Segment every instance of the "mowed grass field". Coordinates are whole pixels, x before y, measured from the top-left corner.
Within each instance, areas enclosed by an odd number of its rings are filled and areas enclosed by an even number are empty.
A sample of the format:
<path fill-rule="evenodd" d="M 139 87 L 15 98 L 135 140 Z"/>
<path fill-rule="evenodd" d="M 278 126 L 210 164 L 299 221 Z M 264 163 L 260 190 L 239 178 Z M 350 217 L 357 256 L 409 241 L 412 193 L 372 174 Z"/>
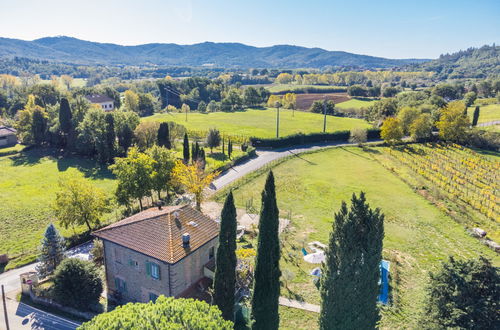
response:
<path fill-rule="evenodd" d="M 491 121 L 500 120 L 500 104 L 492 104 L 488 105 L 480 106 L 480 113 L 478 123 L 491 122 Z M 473 107 L 469 107 L 467 113 L 472 122 L 475 106 L 471 106 Z"/>
<path fill-rule="evenodd" d="M 371 105 L 377 100 L 365 99 L 358 99 L 354 98 L 347 101 L 336 104 L 336 107 L 340 109 L 350 109 L 348 108 L 357 109 L 366 108 Z"/>
<path fill-rule="evenodd" d="M 371 207 L 380 207 L 385 215 L 384 258 L 391 261 L 392 307 L 383 307 L 382 328 L 394 329 L 403 328 L 418 328 L 418 321 L 425 297 L 425 287 L 428 281 L 428 272 L 435 269 L 451 255 L 461 258 L 469 258 L 484 255 L 493 259 L 495 264 L 500 264 L 500 260 L 495 253 L 467 234 L 463 226 L 457 223 L 417 193 L 392 172 L 384 168 L 375 158 L 383 154 L 384 148 L 373 147 L 365 151 L 356 147 L 337 148 L 306 154 L 279 164 L 273 169 L 276 180 L 278 205 L 283 218 L 291 211 L 292 219 L 290 230 L 282 235 L 283 243 L 281 267 L 292 279 L 287 281 L 288 289 L 282 288 L 281 294 L 315 304 L 320 304 L 319 291 L 312 282 L 313 277 L 309 275 L 310 271 L 319 265 L 303 262 L 301 248 L 306 247 L 308 242 L 319 241 L 326 244 L 332 227 L 333 215 L 340 207 L 342 201 L 349 201 L 352 194 L 364 191 Z M 248 200 L 253 199 L 255 207 L 259 208 L 261 191 L 264 187 L 265 173 L 235 185 L 233 190 L 238 207 L 243 208 Z M 318 314 L 281 308 L 281 316 L 288 319 L 283 324 L 285 328 L 317 328 Z M 220 202 L 227 189 L 215 196 Z"/>
<path fill-rule="evenodd" d="M 41 149 L 22 152 L 17 154 L 0 157 L 0 254 L 7 253 L 14 259 L 7 264 L 7 270 L 34 260 L 36 256 L 36 251 L 45 229 L 50 222 L 55 221 L 52 214 L 51 206 L 55 199 L 55 193 L 58 189 L 58 179 L 66 173 L 80 172 L 97 186 L 105 190 L 111 198 L 116 185 L 112 174 L 106 169 L 102 169 L 92 161 L 87 159 L 72 157 L 59 158 L 52 149 Z M 64 236 L 69 236 L 74 233 L 73 229 L 64 229 L 58 226 Z M 85 227 L 75 228 L 76 232 L 83 232 Z M 110 214 L 105 217 L 110 218 L 115 215 Z"/>
<path fill-rule="evenodd" d="M 156 121 L 161 122 L 172 121 L 185 126 L 188 130 L 207 131 L 211 128 L 218 128 L 223 134 L 253 137 L 271 138 L 276 136 L 276 109 L 272 108 L 267 108 L 262 110 L 252 109 L 232 113 L 222 112 L 217 112 L 204 114 L 195 112 L 188 114 L 188 119 L 186 122 L 184 113 L 158 114 L 141 119 L 144 121 Z M 323 115 L 313 113 L 280 109 L 280 136 L 285 136 L 295 134 L 300 132 L 305 133 L 322 132 L 323 128 Z M 366 121 L 359 119 L 327 116 L 327 131 L 330 132 L 341 130 L 349 130 L 353 128 L 369 128 L 370 126 Z"/>

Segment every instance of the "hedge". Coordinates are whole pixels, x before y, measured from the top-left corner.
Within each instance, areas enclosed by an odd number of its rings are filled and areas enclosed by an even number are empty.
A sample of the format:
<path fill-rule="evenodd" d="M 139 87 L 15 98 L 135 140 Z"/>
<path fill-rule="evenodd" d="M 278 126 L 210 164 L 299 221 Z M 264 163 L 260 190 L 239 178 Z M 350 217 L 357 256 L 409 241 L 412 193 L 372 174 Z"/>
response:
<path fill-rule="evenodd" d="M 331 86 L 333 87 L 323 87 L 325 88 L 317 87 L 305 87 L 291 88 L 272 93 L 272 94 L 279 95 L 283 95 L 288 93 L 303 94 L 309 94 L 309 93 L 313 94 L 320 93 L 320 94 L 325 93 L 343 93 L 347 91 L 347 87 Z"/>
<path fill-rule="evenodd" d="M 258 148 L 279 148 L 299 145 L 324 142 L 348 142 L 350 135 L 350 131 L 344 130 L 346 131 L 338 131 L 331 133 L 314 133 L 306 134 L 300 133 L 280 138 L 259 138 L 253 137 L 249 139 L 253 147 Z M 380 128 L 367 129 L 367 139 L 370 140 L 380 139 Z"/>
<path fill-rule="evenodd" d="M 223 172 L 229 169 L 234 166 L 235 166 L 244 162 L 247 160 L 256 156 L 256 152 L 255 148 L 251 147 L 250 146 L 246 153 L 237 157 L 236 157 L 230 162 L 215 169 L 215 171 Z"/>

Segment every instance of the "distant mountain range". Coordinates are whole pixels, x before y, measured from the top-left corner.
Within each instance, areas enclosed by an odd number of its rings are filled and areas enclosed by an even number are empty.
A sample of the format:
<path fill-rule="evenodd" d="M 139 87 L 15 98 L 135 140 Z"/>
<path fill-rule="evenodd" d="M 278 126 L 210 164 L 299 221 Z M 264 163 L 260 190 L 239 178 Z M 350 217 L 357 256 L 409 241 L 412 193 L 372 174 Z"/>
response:
<path fill-rule="evenodd" d="M 166 44 L 158 43 L 133 46 L 125 46 L 108 43 L 101 43 L 86 41 L 70 37 L 61 36 L 59 37 L 48 37 L 30 41 L 16 39 L 0 38 L 0 58 L 8 58 L 19 57 L 68 63 L 93 65 L 97 64 L 119 66 L 127 65 L 140 66 L 208 66 L 230 68 L 321 68 L 329 66 L 336 66 L 373 69 L 385 69 L 426 62 L 426 59 L 391 59 L 362 55 L 339 51 L 329 51 L 319 48 L 310 48 L 287 45 L 279 45 L 268 47 L 255 47 L 237 43 L 219 43 L 207 42 L 190 45 Z"/>

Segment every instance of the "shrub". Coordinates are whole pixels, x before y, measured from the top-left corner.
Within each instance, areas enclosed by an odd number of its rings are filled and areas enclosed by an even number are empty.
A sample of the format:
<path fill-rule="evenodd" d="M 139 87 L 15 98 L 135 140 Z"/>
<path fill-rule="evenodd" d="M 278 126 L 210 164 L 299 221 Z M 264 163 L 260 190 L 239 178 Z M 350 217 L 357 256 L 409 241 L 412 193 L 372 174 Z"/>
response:
<path fill-rule="evenodd" d="M 349 142 L 353 143 L 357 143 L 360 146 L 367 141 L 367 131 L 366 129 L 358 128 L 354 128 L 356 129 L 352 129 L 350 133 Z"/>
<path fill-rule="evenodd" d="M 87 309 L 94 304 L 98 304 L 103 287 L 102 281 L 96 267 L 90 262 L 72 258 L 70 259 L 65 259 L 57 268 L 54 275 L 54 296 L 57 301 L 62 304 L 77 308 L 82 308 Z"/>
<path fill-rule="evenodd" d="M 160 296 L 155 302 L 143 303 L 130 303 L 124 306 L 121 306 L 110 312 L 101 314 L 90 321 L 83 324 L 79 329 L 82 330 L 110 330 L 133 329 L 189 329 L 198 330 L 209 329 L 216 330 L 233 329 L 233 323 L 222 318 L 220 310 L 215 306 L 211 306 L 204 302 L 191 299 L 176 299 L 169 297 Z"/>

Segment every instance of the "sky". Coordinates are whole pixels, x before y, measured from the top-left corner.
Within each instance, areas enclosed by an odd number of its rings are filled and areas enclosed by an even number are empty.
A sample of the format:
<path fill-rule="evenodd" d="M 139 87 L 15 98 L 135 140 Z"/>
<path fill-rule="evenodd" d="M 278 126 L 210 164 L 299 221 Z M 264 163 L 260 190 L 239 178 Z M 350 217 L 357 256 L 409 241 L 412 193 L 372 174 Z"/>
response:
<path fill-rule="evenodd" d="M 237 42 L 260 47 L 281 44 L 289 44 L 392 58 L 436 58 L 441 54 L 494 43 L 500 44 L 500 0 L 287 0 L 234 0 L 230 1 L 212 0 L 0 0 L 0 37 L 31 40 L 43 37 L 63 35 L 92 41 L 131 45 L 150 43 L 167 43 L 190 44 L 208 41 L 217 42 Z"/>

